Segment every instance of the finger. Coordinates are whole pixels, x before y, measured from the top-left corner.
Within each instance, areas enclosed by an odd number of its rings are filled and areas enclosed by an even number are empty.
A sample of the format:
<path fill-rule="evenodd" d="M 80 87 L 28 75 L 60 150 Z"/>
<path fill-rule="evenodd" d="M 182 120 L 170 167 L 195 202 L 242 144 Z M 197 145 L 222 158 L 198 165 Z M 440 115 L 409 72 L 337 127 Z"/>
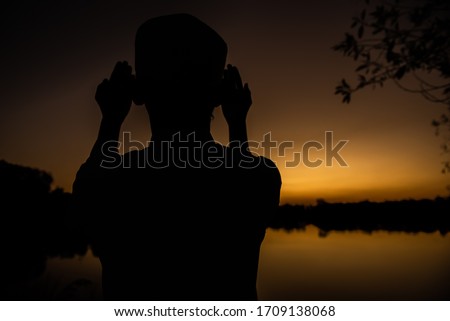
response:
<path fill-rule="evenodd" d="M 123 62 L 119 61 L 115 64 L 115 66 L 111 74 L 110 79 L 112 81 L 116 81 L 119 77 L 120 79 L 120 74 L 122 66 L 122 63 Z"/>
<path fill-rule="evenodd" d="M 120 61 L 118 62 L 117 62 L 111 75 L 111 81 L 114 82 L 120 81 L 126 79 L 127 81 L 132 72 L 132 67 L 125 61 Z"/>
<path fill-rule="evenodd" d="M 109 84 L 109 80 L 108 79 L 104 79 L 97 87 L 95 95 L 95 99 L 97 100 L 102 97 L 103 93 L 107 90 Z"/>
<path fill-rule="evenodd" d="M 243 89 L 243 85 L 241 77 L 239 72 L 237 68 L 238 67 L 232 67 L 233 79 L 235 83 L 236 89 L 241 90 Z"/>
<path fill-rule="evenodd" d="M 244 88 L 243 86 L 244 91 L 249 93 L 250 95 L 251 93 L 251 91 L 250 91 L 248 83 L 245 83 Z"/>
<path fill-rule="evenodd" d="M 230 70 L 226 69 L 225 68 L 223 76 L 224 82 L 228 82 L 229 80 L 229 71 Z"/>
<path fill-rule="evenodd" d="M 119 75 L 123 77 L 128 77 L 129 74 L 131 74 L 131 67 L 126 61 L 122 61 L 119 68 Z"/>
<path fill-rule="evenodd" d="M 235 88 L 235 84 L 233 70 L 233 66 L 230 64 L 228 64 L 227 67 L 227 76 L 228 86 L 227 86 L 229 90 L 234 90 Z"/>
<path fill-rule="evenodd" d="M 232 83 L 230 79 L 230 71 L 227 69 L 225 69 L 224 72 L 223 86 L 224 90 L 228 93 L 233 89 Z"/>
<path fill-rule="evenodd" d="M 98 88 L 102 87 L 106 87 L 108 85 L 109 81 L 109 80 L 105 78 L 97 87 Z"/>
<path fill-rule="evenodd" d="M 126 61 L 123 61 L 124 67 L 126 68 L 127 74 L 128 72 L 130 73 L 132 72 L 132 68 L 130 64 Z"/>
<path fill-rule="evenodd" d="M 126 76 L 128 80 L 128 84 L 130 85 L 134 83 L 135 79 L 135 75 L 132 72 L 132 67 L 125 62 L 126 64 Z"/>
<path fill-rule="evenodd" d="M 132 67 L 125 62 L 123 73 L 124 73 L 124 79 L 131 80 L 132 78 Z"/>
<path fill-rule="evenodd" d="M 243 90 L 244 90 L 244 93 L 246 97 L 247 101 L 249 105 L 249 108 L 252 103 L 251 91 L 249 87 L 248 83 L 245 83 Z"/>

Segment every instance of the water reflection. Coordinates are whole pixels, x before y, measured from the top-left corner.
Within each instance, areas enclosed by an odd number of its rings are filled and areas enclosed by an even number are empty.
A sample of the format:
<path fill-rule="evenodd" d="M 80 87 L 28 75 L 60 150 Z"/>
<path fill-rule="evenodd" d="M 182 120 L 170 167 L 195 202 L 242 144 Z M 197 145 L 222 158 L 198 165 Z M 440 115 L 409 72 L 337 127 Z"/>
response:
<path fill-rule="evenodd" d="M 263 300 L 436 300 L 450 300 L 450 238 L 442 236 L 438 232 L 425 234 L 391 233 L 383 231 L 370 234 L 359 232 L 331 232 L 326 238 L 318 237 L 320 230 L 312 226 L 307 226 L 305 232 L 268 231 L 261 252 L 258 285 L 259 297 Z"/>
<path fill-rule="evenodd" d="M 407 300 L 450 299 L 450 238 L 448 234 L 450 227 L 450 198 L 432 200 L 409 201 L 375 203 L 365 202 L 350 204 L 330 204 L 322 200 L 315 207 L 295 206 L 283 206 L 272 220 L 261 250 L 258 285 L 260 300 L 337 300 L 344 299 Z M 1 221 L 5 231 L 1 234 L 0 249 L 2 254 L 0 299 L 13 300 L 90 300 L 101 299 L 101 265 L 89 248 L 89 240 L 85 237 L 79 217 L 71 213 L 71 195 L 60 190 L 50 190 L 52 177 L 45 172 L 0 161 L 0 202 L 5 208 Z M 422 213 L 421 217 L 411 213 Z"/>
<path fill-rule="evenodd" d="M 98 259 L 93 254 L 91 250 L 88 250 L 85 255 L 77 255 L 73 257 L 67 258 L 60 257 L 48 258 L 46 262 L 46 267 L 42 274 L 38 277 L 31 279 L 12 280 L 4 285 L 0 291 L 1 299 L 12 300 L 101 300 L 101 265 Z"/>
<path fill-rule="evenodd" d="M 319 229 L 308 225 L 304 231 L 287 232 L 282 230 L 268 230 L 261 252 L 258 283 L 259 299 L 265 300 L 450 300 L 450 238 L 442 236 L 438 232 L 413 234 L 401 233 L 375 232 L 370 235 L 362 232 L 330 232 L 326 238 L 319 237 Z M 7 290 L 17 298 L 28 299 L 63 300 L 101 300 L 101 264 L 89 249 L 86 255 L 72 258 L 52 258 L 47 261 L 45 272 L 38 278 L 30 282 L 19 283 Z"/>

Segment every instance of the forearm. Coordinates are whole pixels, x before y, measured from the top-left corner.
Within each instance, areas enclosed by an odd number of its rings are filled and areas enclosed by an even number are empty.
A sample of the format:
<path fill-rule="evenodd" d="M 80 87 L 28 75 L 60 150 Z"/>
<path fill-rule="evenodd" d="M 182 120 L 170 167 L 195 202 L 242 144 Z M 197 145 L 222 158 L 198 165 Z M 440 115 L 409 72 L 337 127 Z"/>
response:
<path fill-rule="evenodd" d="M 86 162 L 81 166 L 77 173 L 73 186 L 73 193 L 79 195 L 95 195 L 100 190 L 107 180 L 107 176 L 113 173 L 111 170 L 101 170 L 104 169 L 113 169 L 117 167 L 117 164 L 120 160 L 118 150 L 118 141 L 121 125 L 120 123 L 111 121 L 104 118 L 101 122 L 97 139 Z"/>
<path fill-rule="evenodd" d="M 229 135 L 230 147 L 240 147 L 243 152 L 247 152 L 248 150 L 248 139 L 246 121 L 241 122 L 232 126 L 229 126 Z"/>
<path fill-rule="evenodd" d="M 120 161 L 120 156 L 118 152 L 119 138 L 121 123 L 113 121 L 103 118 L 100 125 L 97 139 L 86 162 L 80 168 L 77 173 L 76 178 L 73 184 L 73 192 L 79 200 L 86 199 L 92 201 L 91 196 L 97 195 L 107 187 L 111 179 L 111 175 L 114 176 L 116 168 Z"/>
<path fill-rule="evenodd" d="M 131 106 L 133 76 L 131 72 L 131 68 L 127 62 L 118 62 L 114 68 L 109 80 L 105 79 L 97 87 L 95 98 L 102 113 L 102 119 L 99 130 L 97 139 L 86 162 L 79 169 L 73 185 L 73 191 L 78 197 L 85 198 L 92 201 L 91 197 L 106 192 L 115 178 L 123 157 L 119 153 L 119 138 L 121 126 L 127 115 Z"/>
<path fill-rule="evenodd" d="M 229 130 L 229 146 L 233 148 L 239 148 L 242 154 L 249 154 L 248 145 L 248 141 L 246 119 L 248 111 L 252 103 L 251 94 L 248 84 L 243 85 L 239 72 L 237 68 L 229 64 L 224 71 L 224 76 L 223 85 L 224 95 L 222 103 L 222 111 L 227 122 Z"/>
<path fill-rule="evenodd" d="M 91 151 L 89 159 L 94 162 L 100 164 L 105 158 L 109 157 L 108 154 L 114 153 L 118 154 L 119 138 L 121 126 L 121 122 L 116 121 L 105 118 L 103 118 L 101 122 L 99 130 L 97 139 Z"/>

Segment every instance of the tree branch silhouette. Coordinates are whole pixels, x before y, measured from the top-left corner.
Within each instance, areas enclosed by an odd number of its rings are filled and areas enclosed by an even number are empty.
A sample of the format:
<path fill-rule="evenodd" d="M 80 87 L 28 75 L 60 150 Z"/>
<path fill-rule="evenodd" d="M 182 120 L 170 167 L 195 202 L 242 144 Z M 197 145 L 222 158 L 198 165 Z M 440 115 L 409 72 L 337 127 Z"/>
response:
<path fill-rule="evenodd" d="M 350 103 L 353 94 L 367 87 L 377 88 L 383 86 L 385 82 L 392 81 L 403 91 L 422 95 L 427 101 L 446 105 L 446 110 L 439 118 L 432 121 L 438 135 L 443 135 L 442 153 L 446 155 L 446 159 L 443 163 L 442 173 L 450 173 L 450 124 L 449 120 L 450 108 L 450 4 L 443 0 L 421 0 L 413 2 L 404 0 L 380 1 L 373 3 L 367 0 L 365 6 L 359 15 L 352 18 L 351 32 L 346 32 L 343 40 L 331 48 L 336 51 L 340 52 L 345 56 L 353 58 L 358 64 L 355 70 L 357 74 L 357 84 L 351 84 L 346 79 L 342 79 L 335 89 L 335 94 L 342 95 L 344 103 Z M 414 87 L 405 84 L 404 79 L 408 74 L 415 83 Z M 438 78 L 439 83 L 433 83 L 426 78 Z"/>

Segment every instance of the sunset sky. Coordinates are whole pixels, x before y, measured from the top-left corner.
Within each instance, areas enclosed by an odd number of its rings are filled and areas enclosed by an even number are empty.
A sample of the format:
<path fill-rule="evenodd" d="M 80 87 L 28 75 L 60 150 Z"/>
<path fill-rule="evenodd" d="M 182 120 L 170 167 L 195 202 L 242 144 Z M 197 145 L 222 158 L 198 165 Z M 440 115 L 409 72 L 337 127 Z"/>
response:
<path fill-rule="evenodd" d="M 341 97 L 333 95 L 335 86 L 343 77 L 353 80 L 356 63 L 331 49 L 349 29 L 352 16 L 360 12 L 364 1 L 174 1 L 41 1 L 30 4 L 20 1 L 11 2 L 0 11 L 0 31 L 2 70 L 0 74 L 0 159 L 45 170 L 53 174 L 55 185 L 69 191 L 79 166 L 85 161 L 95 140 L 101 115 L 94 99 L 96 85 L 109 76 L 116 61 L 125 59 L 134 65 L 134 36 L 139 25 L 148 19 L 160 15 L 185 12 L 195 15 L 216 30 L 228 44 L 228 62 L 238 66 L 244 81 L 249 82 L 254 102 L 248 116 L 249 140 L 262 141 L 265 133 L 271 132 L 272 139 L 278 142 L 291 141 L 294 147 L 281 156 L 273 150 L 271 157 L 277 164 L 283 177 L 282 203 L 309 203 L 320 197 L 330 201 L 389 200 L 408 198 L 431 198 L 448 195 L 449 176 L 442 174 L 441 137 L 436 136 L 430 122 L 444 112 L 444 106 L 431 103 L 419 96 L 403 92 L 391 83 L 382 89 L 368 90 L 355 95 L 349 105 L 341 103 Z M 333 131 L 334 144 L 341 140 L 349 140 L 340 153 L 348 166 L 343 168 L 335 160 L 332 166 L 309 168 L 302 163 L 289 169 L 285 164 L 310 140 L 324 144 L 326 131 Z M 123 127 L 135 139 L 145 143 L 151 136 L 145 109 L 134 106 Z M 213 135 L 219 142 L 228 143 L 226 127 L 219 107 L 212 122 Z M 309 154 L 310 160 L 322 159 L 326 156 L 323 150 Z"/>

